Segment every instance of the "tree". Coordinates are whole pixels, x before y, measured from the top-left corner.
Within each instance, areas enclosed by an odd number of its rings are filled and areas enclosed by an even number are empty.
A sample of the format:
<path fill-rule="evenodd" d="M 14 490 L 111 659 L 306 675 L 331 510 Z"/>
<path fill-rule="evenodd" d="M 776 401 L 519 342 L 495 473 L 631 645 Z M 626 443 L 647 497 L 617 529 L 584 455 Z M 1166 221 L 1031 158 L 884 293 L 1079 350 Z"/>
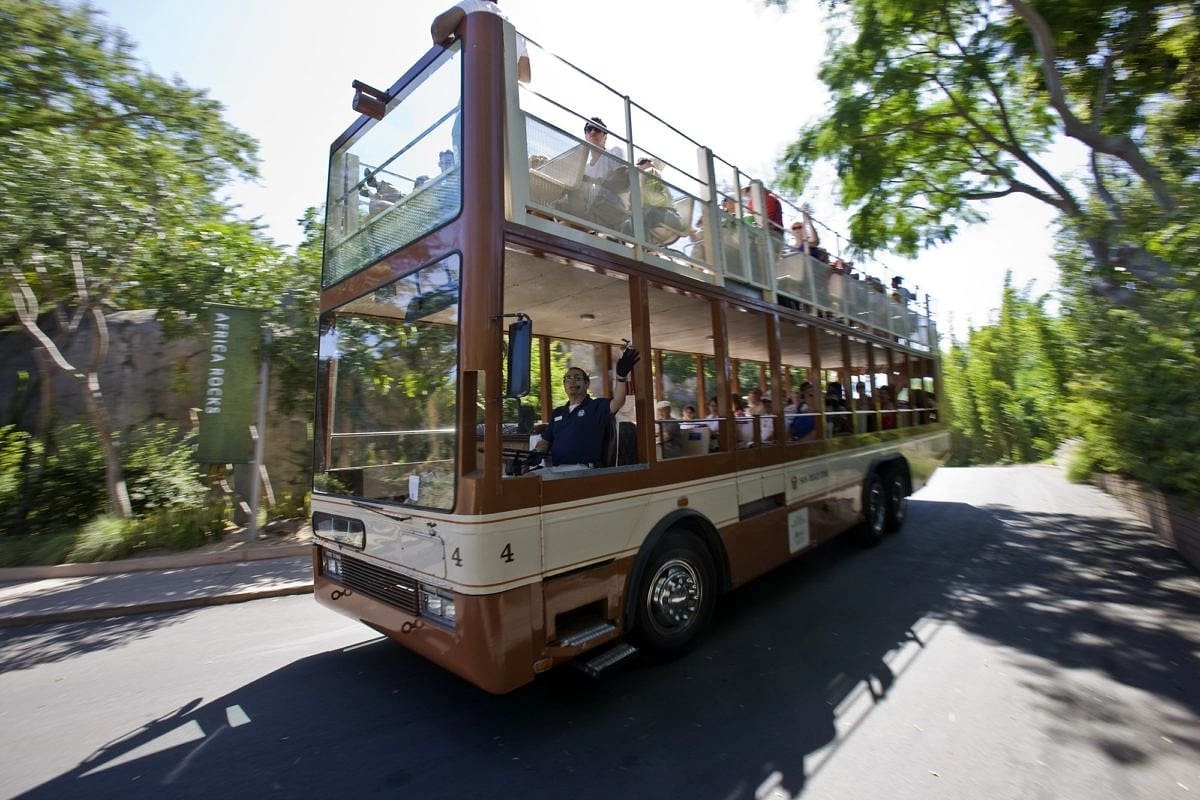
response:
<path fill-rule="evenodd" d="M 984 220 L 978 202 L 1016 194 L 1027 195 L 1058 209 L 1070 231 L 1089 248 L 1091 288 L 1128 301 L 1120 290 L 1130 279 L 1152 288 L 1173 288 L 1183 265 L 1164 257 L 1165 241 L 1191 227 L 1195 192 L 1187 189 L 1200 165 L 1197 130 L 1200 46 L 1200 23 L 1192 4 L 1144 0 L 857 0 L 829 3 L 833 34 L 820 74 L 833 96 L 829 116 L 803 129 L 783 160 L 786 183 L 801 191 L 815 164 L 828 159 L 836 165 L 842 201 L 853 211 L 850 227 L 853 248 L 867 252 L 888 248 L 911 257 L 922 247 L 952 239 L 961 224 Z M 1057 173 L 1042 159 L 1050 144 L 1061 135 L 1079 140 L 1091 153 L 1092 175 L 1081 183 Z"/>
<path fill-rule="evenodd" d="M 78 382 L 104 452 L 110 505 L 115 514 L 126 517 L 131 511 L 122 475 L 117 433 L 111 429 L 98 376 L 107 344 L 106 310 L 157 305 L 169 315 L 193 312 L 206 300 L 235 300 L 247 291 L 266 297 L 272 282 L 261 281 L 280 254 L 251 224 L 236 220 L 216 194 L 230 177 L 255 175 L 255 142 L 223 121 L 220 104 L 177 81 L 166 81 L 140 68 L 124 35 L 103 25 L 92 8 L 69 8 L 47 0 L 0 0 L 0 37 L 7 43 L 0 55 L 0 185 L 0 261 L 10 287 L 9 298 L 18 323 L 47 355 L 46 363 Z M 69 360 L 67 341 L 89 328 L 93 345 L 88 357 Z"/>
<path fill-rule="evenodd" d="M 997 322 L 970 331 L 966 343 L 954 342 L 944 364 L 944 379 L 950 405 L 954 410 L 951 420 L 957 458 L 968 463 L 1013 463 L 1035 461 L 1048 457 L 1070 432 L 1061 403 L 1069 378 L 1067 344 L 1059 321 L 1045 312 L 1045 297 L 1034 299 L 1014 288 L 1008 275 Z"/>
<path fill-rule="evenodd" d="M 888 248 L 912 257 L 923 247 L 952 239 L 960 226 L 985 219 L 979 202 L 1022 193 L 1059 211 L 1058 260 L 1062 281 L 1063 355 L 1048 360 L 1068 367 L 1064 399 L 1072 432 L 1084 438 L 1083 457 L 1094 468 L 1123 471 L 1168 489 L 1200 489 L 1200 441 L 1190 420 L 1200 416 L 1197 342 L 1200 278 L 1194 259 L 1200 245 L 1200 58 L 1200 16 L 1194 3 L 1134 0 L 834 0 L 826 3 L 834 27 L 820 76 L 832 92 L 828 117 L 802 130 L 782 161 L 787 184 L 800 190 L 817 163 L 832 161 L 839 177 L 841 199 L 852 209 L 852 248 L 867 252 Z M 1006 383 L 984 383 L 996 362 L 998 331 L 982 330 L 952 351 L 946 370 L 962 377 L 953 407 L 963 416 L 958 432 L 998 458 L 1021 452 L 1022 433 L 1005 416 Z M 1080 141 L 1089 155 L 1084 174 L 1058 173 L 1044 157 L 1053 141 L 1066 137 Z"/>

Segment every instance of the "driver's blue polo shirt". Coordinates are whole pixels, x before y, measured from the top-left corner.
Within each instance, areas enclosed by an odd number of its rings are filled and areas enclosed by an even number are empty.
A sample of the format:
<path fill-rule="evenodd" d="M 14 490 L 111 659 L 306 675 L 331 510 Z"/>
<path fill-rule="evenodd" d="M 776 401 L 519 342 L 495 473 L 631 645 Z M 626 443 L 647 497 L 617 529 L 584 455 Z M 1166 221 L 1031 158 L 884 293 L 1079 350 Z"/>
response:
<path fill-rule="evenodd" d="M 577 464 L 601 465 L 604 432 L 611 413 L 611 400 L 607 398 L 588 398 L 583 401 L 571 412 L 567 404 L 552 411 L 550 423 L 540 436 L 551 445 L 550 453 L 554 465 Z"/>

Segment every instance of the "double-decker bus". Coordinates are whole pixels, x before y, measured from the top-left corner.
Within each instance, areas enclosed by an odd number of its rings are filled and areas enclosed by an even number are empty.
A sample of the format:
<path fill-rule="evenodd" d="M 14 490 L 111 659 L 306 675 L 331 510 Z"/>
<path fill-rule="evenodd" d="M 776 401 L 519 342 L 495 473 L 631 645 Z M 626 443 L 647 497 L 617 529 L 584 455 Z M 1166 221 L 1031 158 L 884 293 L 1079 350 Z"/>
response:
<path fill-rule="evenodd" d="M 929 314 L 850 276 L 821 250 L 789 244 L 764 186 L 641 106 L 520 35 L 499 15 L 471 13 L 448 44 L 434 46 L 386 92 L 360 86 L 362 115 L 331 147 L 320 310 L 313 496 L 315 596 L 320 603 L 366 624 L 492 693 L 508 692 L 571 660 L 594 674 L 638 651 L 679 654 L 701 634 L 720 595 L 848 530 L 870 544 L 904 523 L 907 499 L 944 459 L 949 437 L 937 414 L 936 332 Z M 620 411 L 603 426 L 599 460 L 578 469 L 529 468 L 528 454 L 566 396 L 562 379 L 568 366 L 589 374 L 593 396 L 613 397 L 614 365 L 627 346 L 639 352 Z M 518 82 L 517 45 L 529 54 L 534 81 Z"/>

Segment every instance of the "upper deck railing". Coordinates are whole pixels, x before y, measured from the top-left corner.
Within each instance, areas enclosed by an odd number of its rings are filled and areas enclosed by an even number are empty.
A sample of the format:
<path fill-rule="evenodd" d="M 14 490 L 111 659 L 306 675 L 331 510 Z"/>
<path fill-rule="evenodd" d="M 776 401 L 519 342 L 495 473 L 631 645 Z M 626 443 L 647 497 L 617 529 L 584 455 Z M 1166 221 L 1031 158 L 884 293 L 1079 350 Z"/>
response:
<path fill-rule="evenodd" d="M 504 73 L 507 77 L 505 119 L 488 121 L 505 133 L 506 215 L 513 222 L 651 264 L 700 281 L 884 335 L 918 350 L 931 350 L 937 340 L 926 301 L 922 310 L 892 297 L 878 280 L 859 280 L 847 273 L 840 259 L 795 246 L 788 229 L 805 215 L 758 181 L 628 97 L 526 38 L 533 80 L 525 85 L 516 81 L 516 31 L 504 23 Z M 330 175 L 324 284 L 328 286 L 454 218 L 462 207 L 460 128 L 462 60 L 475 52 L 456 43 L 442 55 L 426 56 L 427 68 L 398 90 L 389 107 L 405 104 L 404 114 L 390 114 L 334 152 Z M 587 141 L 583 130 L 592 118 L 602 118 L 607 136 L 602 147 Z M 779 200 L 784 214 L 772 221 L 765 212 L 769 198 Z"/>

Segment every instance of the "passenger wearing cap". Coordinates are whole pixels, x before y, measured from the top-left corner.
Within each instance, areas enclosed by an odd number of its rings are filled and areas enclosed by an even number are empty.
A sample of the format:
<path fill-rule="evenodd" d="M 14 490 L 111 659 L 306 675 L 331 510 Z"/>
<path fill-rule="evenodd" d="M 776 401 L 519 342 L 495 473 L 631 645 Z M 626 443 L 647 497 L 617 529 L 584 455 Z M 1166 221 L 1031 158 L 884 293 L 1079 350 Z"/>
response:
<path fill-rule="evenodd" d="M 683 455 L 682 436 L 681 425 L 671 416 L 672 408 L 670 402 L 665 399 L 656 403 L 655 411 L 658 441 L 661 447 L 661 455 L 664 459 L 677 457 Z"/>
<path fill-rule="evenodd" d="M 611 417 L 615 416 L 623 406 L 626 398 L 626 384 L 633 367 L 641 358 L 636 348 L 628 347 L 623 352 L 615 367 L 613 394 L 611 398 L 593 398 L 589 396 L 590 377 L 586 371 L 576 366 L 569 367 L 563 377 L 563 384 L 568 396 L 567 404 L 554 409 L 549 424 L 542 433 L 534 451 L 540 454 L 549 453 L 553 468 L 576 469 L 600 466 L 603 462 L 603 448 L 605 433 Z"/>

